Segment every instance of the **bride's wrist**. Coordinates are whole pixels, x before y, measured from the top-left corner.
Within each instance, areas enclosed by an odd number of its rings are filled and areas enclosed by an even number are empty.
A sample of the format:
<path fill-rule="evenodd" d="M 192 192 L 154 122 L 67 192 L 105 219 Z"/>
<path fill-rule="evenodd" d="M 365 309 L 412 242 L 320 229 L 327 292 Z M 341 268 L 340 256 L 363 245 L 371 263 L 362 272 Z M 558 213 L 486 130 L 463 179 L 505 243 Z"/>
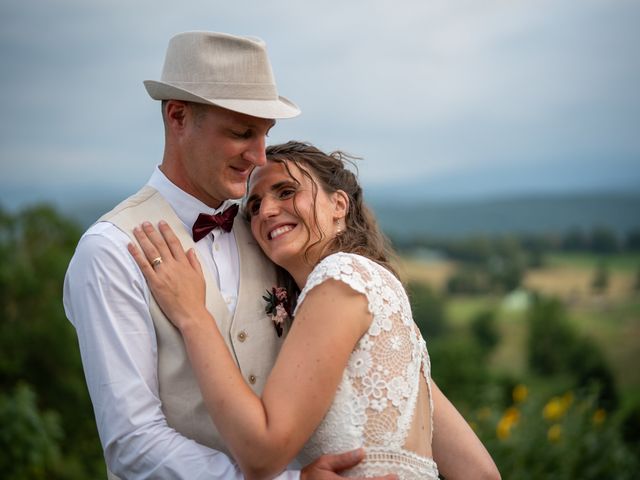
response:
<path fill-rule="evenodd" d="M 204 330 L 209 330 L 214 323 L 215 323 L 212 316 L 206 309 L 201 309 L 203 310 L 194 311 L 184 315 L 177 324 L 178 329 L 180 330 L 183 336 L 191 334 L 198 334 Z"/>

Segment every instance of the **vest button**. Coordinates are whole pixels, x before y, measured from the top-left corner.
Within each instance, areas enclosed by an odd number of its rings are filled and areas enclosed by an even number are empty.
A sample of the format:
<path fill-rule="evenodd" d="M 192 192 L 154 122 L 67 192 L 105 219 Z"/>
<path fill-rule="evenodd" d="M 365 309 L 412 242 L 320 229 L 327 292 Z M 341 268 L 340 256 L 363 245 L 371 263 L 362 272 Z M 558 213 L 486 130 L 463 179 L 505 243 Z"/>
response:
<path fill-rule="evenodd" d="M 251 375 L 250 374 L 248 378 L 251 385 L 255 384 L 256 380 L 256 376 L 252 374 Z"/>
<path fill-rule="evenodd" d="M 237 337 L 240 342 L 244 342 L 245 341 L 247 337 L 247 333 L 244 331 L 242 331 L 238 333 Z"/>

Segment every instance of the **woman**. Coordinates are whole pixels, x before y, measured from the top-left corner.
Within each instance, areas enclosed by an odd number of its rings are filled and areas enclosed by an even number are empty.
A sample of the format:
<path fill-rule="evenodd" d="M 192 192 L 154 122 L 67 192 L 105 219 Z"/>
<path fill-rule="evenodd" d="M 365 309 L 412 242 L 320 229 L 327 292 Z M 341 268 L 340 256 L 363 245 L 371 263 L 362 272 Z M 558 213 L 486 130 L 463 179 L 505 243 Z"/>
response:
<path fill-rule="evenodd" d="M 293 142 L 267 148 L 267 164 L 251 173 L 246 209 L 253 235 L 267 256 L 290 275 L 287 296 L 277 290 L 269 300 L 278 320 L 296 303 L 290 330 L 260 399 L 246 384 L 229 353 L 210 313 L 205 309 L 204 280 L 193 249 L 185 253 L 168 225 L 160 223 L 160 234 L 149 228 L 135 231 L 143 251 L 130 244 L 130 249 L 160 306 L 181 333 L 211 417 L 246 477 L 267 478 L 279 473 L 297 454 L 303 463 L 324 454 L 345 451 L 364 446 L 367 458 L 347 474 L 367 476 L 395 473 L 401 478 L 438 479 L 435 457 L 445 478 L 495 478 L 500 477 L 488 453 L 463 419 L 430 379 L 430 363 L 424 341 L 412 320 L 408 298 L 391 265 L 385 240 L 362 199 L 362 191 L 354 174 L 345 167 L 345 156 L 339 152 L 327 155 L 309 144 Z M 158 256 L 171 259 L 154 271 L 149 261 Z"/>

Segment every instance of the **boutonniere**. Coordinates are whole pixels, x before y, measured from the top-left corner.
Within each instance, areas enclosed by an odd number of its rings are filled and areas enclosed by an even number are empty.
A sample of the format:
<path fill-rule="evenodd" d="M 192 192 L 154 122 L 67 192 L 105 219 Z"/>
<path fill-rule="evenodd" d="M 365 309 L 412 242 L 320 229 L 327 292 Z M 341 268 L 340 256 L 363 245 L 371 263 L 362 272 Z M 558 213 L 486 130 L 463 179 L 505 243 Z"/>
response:
<path fill-rule="evenodd" d="M 271 318 L 274 324 L 278 337 L 282 337 L 284 322 L 291 318 L 290 304 L 286 290 L 282 287 L 273 287 L 271 291 L 267 290 L 267 294 L 262 297 L 267 303 L 265 311 Z"/>

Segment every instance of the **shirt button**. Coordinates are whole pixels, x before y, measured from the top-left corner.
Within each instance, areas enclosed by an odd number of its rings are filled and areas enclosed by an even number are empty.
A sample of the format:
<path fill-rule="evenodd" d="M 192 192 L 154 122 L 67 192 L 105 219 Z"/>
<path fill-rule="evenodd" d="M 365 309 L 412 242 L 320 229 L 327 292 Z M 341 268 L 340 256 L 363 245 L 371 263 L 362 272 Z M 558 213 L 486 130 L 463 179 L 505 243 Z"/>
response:
<path fill-rule="evenodd" d="M 214 246 L 215 250 L 218 251 L 220 250 L 220 245 L 217 243 L 215 243 Z"/>
<path fill-rule="evenodd" d="M 249 383 L 253 385 L 254 383 L 255 385 L 256 380 L 256 376 L 252 374 L 250 376 L 249 374 L 248 380 L 249 378 Z"/>
<path fill-rule="evenodd" d="M 238 333 L 237 337 L 240 342 L 244 342 L 245 341 L 247 337 L 247 333 L 244 331 L 242 331 Z"/>

